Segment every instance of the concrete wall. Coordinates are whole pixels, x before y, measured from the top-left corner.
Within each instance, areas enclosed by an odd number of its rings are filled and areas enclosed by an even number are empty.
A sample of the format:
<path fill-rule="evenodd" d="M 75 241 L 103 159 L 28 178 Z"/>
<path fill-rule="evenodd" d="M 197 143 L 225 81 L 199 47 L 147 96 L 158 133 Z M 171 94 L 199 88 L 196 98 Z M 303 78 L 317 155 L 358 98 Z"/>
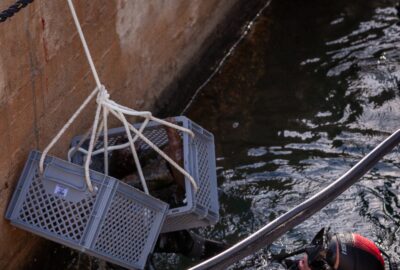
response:
<path fill-rule="evenodd" d="M 29 151 L 34 148 L 42 150 L 95 86 L 67 5 L 67 1 L 47 1 L 37 0 L 9 20 L 0 24 L 0 211 L 3 215 Z M 99 0 L 83 1 L 75 0 L 77 11 L 102 82 L 106 85 L 114 100 L 124 105 L 138 109 L 153 109 L 156 100 L 167 86 L 172 83 L 195 54 L 201 51 L 202 44 L 229 12 L 237 0 Z M 2 217 L 0 223 L 0 269 L 17 269 L 23 266 L 40 242 L 38 237 L 14 228 Z M 64 158 L 66 148 L 72 136 L 81 133 L 89 127 L 93 117 L 93 104 L 78 120 L 51 153 Z M 6 0 L 0 2 L 0 11 L 12 4 L 15 0 Z"/>

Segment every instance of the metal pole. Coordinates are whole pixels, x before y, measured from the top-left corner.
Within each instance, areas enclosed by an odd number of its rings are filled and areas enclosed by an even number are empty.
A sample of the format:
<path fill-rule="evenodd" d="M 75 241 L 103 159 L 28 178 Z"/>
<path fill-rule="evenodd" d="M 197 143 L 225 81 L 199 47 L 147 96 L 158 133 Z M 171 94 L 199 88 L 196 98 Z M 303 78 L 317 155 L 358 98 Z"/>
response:
<path fill-rule="evenodd" d="M 192 270 L 215 269 L 225 269 L 233 263 L 240 260 L 249 255 L 270 244 L 282 235 L 308 218 L 331 202 L 356 182 L 368 171 L 386 154 L 394 148 L 400 141 L 400 128 L 376 147 L 367 155 L 341 177 L 324 189 L 296 207 L 276 219 L 241 241 L 225 251 L 189 269 Z"/>

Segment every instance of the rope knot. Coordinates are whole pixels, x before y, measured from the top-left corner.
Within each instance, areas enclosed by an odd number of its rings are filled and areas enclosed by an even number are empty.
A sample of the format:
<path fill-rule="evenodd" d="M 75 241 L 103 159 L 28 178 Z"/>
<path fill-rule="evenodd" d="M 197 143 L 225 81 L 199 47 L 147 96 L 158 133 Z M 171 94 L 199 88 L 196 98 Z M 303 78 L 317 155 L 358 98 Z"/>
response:
<path fill-rule="evenodd" d="M 100 85 L 102 86 L 97 90 L 99 91 L 96 99 L 97 104 L 103 104 L 108 100 L 109 100 L 110 95 L 104 85 Z"/>

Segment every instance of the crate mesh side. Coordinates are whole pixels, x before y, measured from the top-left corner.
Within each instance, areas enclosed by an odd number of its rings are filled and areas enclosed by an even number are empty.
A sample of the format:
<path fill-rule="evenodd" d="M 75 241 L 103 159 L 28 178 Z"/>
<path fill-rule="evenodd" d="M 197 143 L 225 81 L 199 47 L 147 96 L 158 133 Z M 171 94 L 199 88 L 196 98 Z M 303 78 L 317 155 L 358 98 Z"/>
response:
<path fill-rule="evenodd" d="M 114 197 L 110 208 L 103 224 L 94 248 L 95 250 L 131 264 L 137 264 L 142 258 L 143 250 L 150 236 L 150 233 L 154 224 L 157 214 L 156 212 L 141 205 L 122 195 L 117 193 Z"/>
<path fill-rule="evenodd" d="M 167 144 L 168 140 L 165 130 L 160 126 L 156 126 L 154 127 L 146 127 L 143 132 L 143 135 L 156 145 L 156 146 L 161 147 Z M 128 141 L 126 134 L 125 128 L 120 128 L 120 131 L 113 134 L 109 134 L 108 141 L 108 146 L 112 146 L 118 144 L 127 143 Z M 137 149 L 148 149 L 149 147 L 144 141 L 139 138 L 135 143 Z M 96 143 L 93 149 L 98 149 L 102 148 L 104 144 L 101 136 Z M 87 150 L 89 141 L 88 139 L 82 146 Z M 134 138 L 136 134 L 131 131 L 132 138 Z"/>
<path fill-rule="evenodd" d="M 121 141 L 125 142 L 128 140 L 124 140 L 123 141 L 124 137 L 122 132 L 121 135 L 117 135 L 109 137 L 108 140 L 108 146 L 112 146 L 118 144 L 116 143 L 121 143 Z M 100 138 L 99 138 L 94 146 L 94 149 L 99 149 L 103 147 L 104 146 L 104 142 L 102 137 Z M 85 142 L 83 145 L 85 149 L 88 149 L 89 147 L 89 139 L 85 141 Z"/>
<path fill-rule="evenodd" d="M 28 191 L 19 213 L 18 220 L 21 221 L 27 225 L 45 230 L 62 237 L 79 243 L 82 238 L 96 199 L 96 194 L 90 195 L 85 199 L 77 203 L 71 202 L 46 192 L 42 183 L 37 173 L 36 173 Z"/>
<path fill-rule="evenodd" d="M 200 136 L 196 136 L 196 139 L 194 140 L 197 150 L 198 171 L 199 173 L 198 177 L 199 185 L 199 191 L 195 194 L 196 198 L 196 203 L 201 205 L 207 209 L 209 209 L 211 205 L 211 200 L 210 196 L 211 194 L 210 183 L 211 181 L 209 171 L 209 160 L 207 140 L 201 139 L 200 140 Z"/>
<path fill-rule="evenodd" d="M 162 126 L 155 126 L 157 127 L 146 128 L 142 134 L 146 137 L 158 147 L 161 147 L 167 144 L 168 140 L 165 130 Z M 138 141 L 138 147 L 141 149 L 146 149 L 150 148 L 145 142 L 140 139 Z"/>

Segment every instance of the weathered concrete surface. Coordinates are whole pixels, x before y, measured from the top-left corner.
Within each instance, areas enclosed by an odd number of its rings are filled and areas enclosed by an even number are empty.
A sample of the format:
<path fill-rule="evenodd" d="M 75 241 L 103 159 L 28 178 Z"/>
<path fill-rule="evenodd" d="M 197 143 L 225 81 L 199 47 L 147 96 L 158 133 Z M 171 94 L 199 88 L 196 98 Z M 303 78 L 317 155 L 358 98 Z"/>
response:
<path fill-rule="evenodd" d="M 46 145 L 95 86 L 86 61 L 68 9 L 66 1 L 43 1 L 37 0 L 0 26 L 0 208 L 3 215 L 28 153 L 33 148 L 43 150 Z M 173 82 L 193 56 L 201 50 L 202 44 L 228 13 L 238 0 L 169 0 L 149 0 L 143 1 L 121 0 L 110 1 L 104 0 L 76 1 L 78 14 L 101 79 L 117 102 L 138 109 L 154 109 L 155 101 L 166 87 Z M 0 218 L 0 269 L 19 269 L 23 266 L 40 242 L 39 238 L 12 227 L 9 222 Z M 94 104 L 77 121 L 53 150 L 52 154 L 64 157 L 67 146 L 71 137 L 87 129 L 92 121 Z M 7 0 L 0 3 L 1 10 L 12 4 L 14 0 Z"/>

